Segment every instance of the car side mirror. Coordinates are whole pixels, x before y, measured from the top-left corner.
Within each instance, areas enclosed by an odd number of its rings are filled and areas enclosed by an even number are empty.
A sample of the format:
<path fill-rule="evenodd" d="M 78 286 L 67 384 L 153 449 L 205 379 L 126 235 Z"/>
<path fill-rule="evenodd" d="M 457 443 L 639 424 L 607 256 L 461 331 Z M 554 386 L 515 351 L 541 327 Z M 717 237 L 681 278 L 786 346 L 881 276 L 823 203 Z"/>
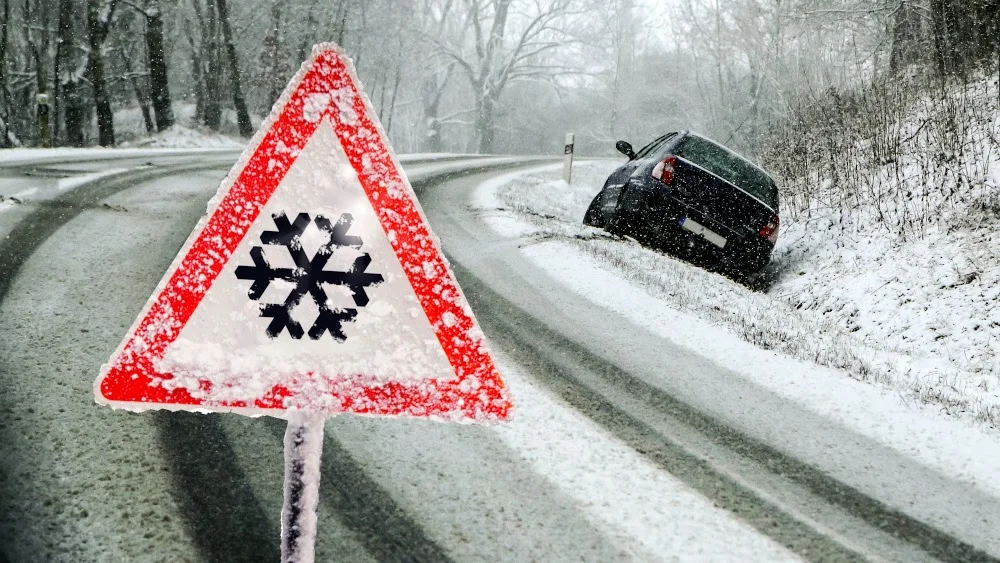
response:
<path fill-rule="evenodd" d="M 620 152 L 629 158 L 630 160 L 635 158 L 635 153 L 631 144 L 625 141 L 621 140 L 616 142 L 615 148 Z"/>

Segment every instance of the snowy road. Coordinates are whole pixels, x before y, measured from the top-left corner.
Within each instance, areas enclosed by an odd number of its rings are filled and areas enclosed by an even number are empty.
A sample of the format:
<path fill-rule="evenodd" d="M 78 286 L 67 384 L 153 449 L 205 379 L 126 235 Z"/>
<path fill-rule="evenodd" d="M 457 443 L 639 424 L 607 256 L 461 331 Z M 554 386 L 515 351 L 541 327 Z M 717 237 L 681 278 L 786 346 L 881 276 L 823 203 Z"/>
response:
<path fill-rule="evenodd" d="M 339 416 L 326 424 L 317 560 L 656 560 L 660 559 L 761 560 L 996 560 L 1000 553 L 1000 500 L 942 475 L 787 401 L 570 293 L 517 252 L 516 242 L 497 237 L 468 208 L 472 189 L 495 171 L 459 178 L 455 171 L 479 162 L 414 160 L 404 165 L 516 395 L 517 420 L 499 428 Z M 214 154 L 24 165 L 0 174 L 0 195 L 23 194 L 0 213 L 0 560 L 19 561 L 277 561 L 283 422 L 270 419 L 178 413 L 128 414 L 94 406 L 91 383 L 192 228 L 236 155 Z M 90 173 L 88 185 L 52 177 Z"/>

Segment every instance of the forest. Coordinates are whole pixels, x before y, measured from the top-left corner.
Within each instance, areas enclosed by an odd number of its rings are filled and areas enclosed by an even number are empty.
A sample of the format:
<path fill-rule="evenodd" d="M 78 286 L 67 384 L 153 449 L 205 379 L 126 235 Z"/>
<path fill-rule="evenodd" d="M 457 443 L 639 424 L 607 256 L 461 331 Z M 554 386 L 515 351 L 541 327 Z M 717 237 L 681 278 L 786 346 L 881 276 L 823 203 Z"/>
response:
<path fill-rule="evenodd" d="M 336 41 L 350 53 L 380 118 L 398 152 L 466 152 L 540 154 L 558 152 L 565 132 L 576 132 L 579 152 L 609 156 L 616 138 L 640 144 L 669 129 L 694 129 L 755 155 L 787 175 L 815 162 L 792 158 L 801 141 L 879 112 L 879 106 L 973 80 L 997 68 L 1000 0 L 670 0 L 274 0 L 3 0 L 0 41 L 0 141 L 5 146 L 115 146 L 178 126 L 248 138 L 315 42 Z"/>

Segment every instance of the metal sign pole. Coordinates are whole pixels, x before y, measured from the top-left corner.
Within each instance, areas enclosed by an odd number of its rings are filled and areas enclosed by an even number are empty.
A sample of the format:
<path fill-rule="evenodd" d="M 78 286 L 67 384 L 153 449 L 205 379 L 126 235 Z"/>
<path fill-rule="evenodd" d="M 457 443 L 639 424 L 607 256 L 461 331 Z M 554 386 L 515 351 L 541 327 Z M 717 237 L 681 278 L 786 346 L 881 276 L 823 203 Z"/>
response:
<path fill-rule="evenodd" d="M 315 559 L 315 546 L 317 523 L 316 513 L 320 475 L 320 466 L 325 416 L 300 413 L 289 413 L 288 423 L 284 439 L 285 476 L 284 481 L 284 499 L 281 517 L 281 563 L 313 563 Z"/>

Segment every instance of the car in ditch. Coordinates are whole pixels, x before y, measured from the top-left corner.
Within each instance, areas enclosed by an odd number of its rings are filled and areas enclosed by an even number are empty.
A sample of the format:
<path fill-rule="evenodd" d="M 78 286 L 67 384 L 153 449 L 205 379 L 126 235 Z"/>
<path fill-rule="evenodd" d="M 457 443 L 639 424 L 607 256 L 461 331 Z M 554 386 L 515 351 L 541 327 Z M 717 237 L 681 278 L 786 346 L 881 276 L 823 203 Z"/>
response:
<path fill-rule="evenodd" d="M 613 234 L 631 237 L 646 246 L 667 252 L 693 262 L 709 265 L 733 276 L 751 276 L 763 269 L 769 262 L 780 229 L 778 186 L 765 171 L 747 159 L 718 143 L 692 132 L 673 132 L 658 138 L 635 153 L 629 142 L 619 141 L 615 147 L 630 159 L 611 174 L 586 211 L 583 224 L 603 228 Z"/>

